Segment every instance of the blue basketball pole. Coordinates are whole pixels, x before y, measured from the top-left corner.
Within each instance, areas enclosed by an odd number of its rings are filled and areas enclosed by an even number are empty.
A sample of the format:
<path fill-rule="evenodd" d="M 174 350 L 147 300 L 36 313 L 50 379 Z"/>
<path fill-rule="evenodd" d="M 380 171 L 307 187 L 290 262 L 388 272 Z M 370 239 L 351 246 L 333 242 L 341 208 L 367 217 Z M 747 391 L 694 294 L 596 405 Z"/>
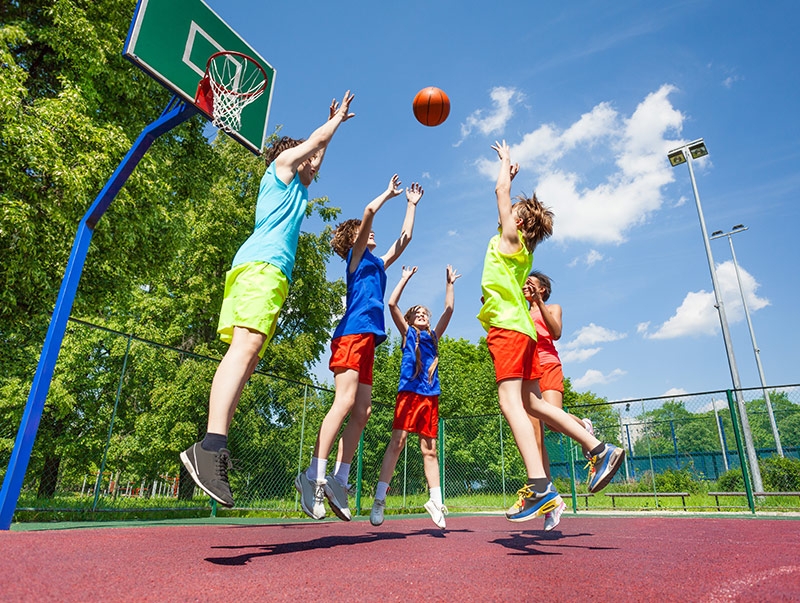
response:
<path fill-rule="evenodd" d="M 57 298 L 36 371 L 0 493 L 0 530 L 9 530 L 18 501 L 47 396 L 82 272 L 94 228 L 134 169 L 156 138 L 195 115 L 199 111 L 192 105 L 188 105 L 177 97 L 173 97 L 158 119 L 147 126 L 140 135 L 79 223 L 72 249 Z"/>

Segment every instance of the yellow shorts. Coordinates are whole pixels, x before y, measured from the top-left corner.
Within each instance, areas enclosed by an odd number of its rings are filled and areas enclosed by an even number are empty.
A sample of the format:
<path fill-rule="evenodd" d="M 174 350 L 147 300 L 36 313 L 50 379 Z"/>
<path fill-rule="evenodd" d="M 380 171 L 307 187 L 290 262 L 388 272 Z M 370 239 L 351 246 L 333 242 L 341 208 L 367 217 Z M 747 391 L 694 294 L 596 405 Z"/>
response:
<path fill-rule="evenodd" d="M 221 340 L 229 344 L 232 342 L 234 326 L 243 327 L 267 335 L 258 357 L 262 357 L 275 331 L 279 314 L 288 294 L 288 280 L 281 270 L 271 264 L 264 262 L 248 262 L 233 267 L 226 274 L 224 296 L 217 330 Z"/>

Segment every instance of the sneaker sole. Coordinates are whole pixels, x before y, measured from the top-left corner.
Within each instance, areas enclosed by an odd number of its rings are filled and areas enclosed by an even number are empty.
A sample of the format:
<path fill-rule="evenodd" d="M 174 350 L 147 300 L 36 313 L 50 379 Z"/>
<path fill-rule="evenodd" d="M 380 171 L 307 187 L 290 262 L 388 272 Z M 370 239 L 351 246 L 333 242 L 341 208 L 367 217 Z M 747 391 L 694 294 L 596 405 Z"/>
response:
<path fill-rule="evenodd" d="M 545 527 L 545 531 L 547 532 L 551 531 L 557 527 L 560 523 L 561 516 L 566 508 L 566 504 L 562 502 L 559 506 L 560 508 L 563 504 L 563 507 L 558 514 L 553 524 Z M 558 506 L 557 508 L 554 512 L 558 510 Z"/>
<path fill-rule="evenodd" d="M 327 498 L 330 507 L 333 512 L 339 519 L 347 522 L 351 521 L 351 514 L 349 508 L 345 508 L 343 509 L 337 506 L 335 502 L 335 497 L 331 494 L 329 494 L 327 486 L 324 489 L 325 497 Z"/>
<path fill-rule="evenodd" d="M 201 482 L 188 456 L 185 451 L 180 453 L 180 458 L 185 467 L 196 484 L 199 487 L 210 497 L 222 505 L 228 508 L 232 508 L 236 505 L 233 503 L 223 500 L 204 486 Z"/>
<path fill-rule="evenodd" d="M 315 520 L 324 519 L 325 516 L 317 517 L 307 508 L 304 501 L 302 487 L 299 481 L 300 479 L 299 473 L 295 480 L 295 487 L 300 495 L 300 499 L 301 507 L 304 513 L 311 518 Z"/>
<path fill-rule="evenodd" d="M 608 469 L 603 477 L 589 489 L 591 493 L 596 493 L 603 489 L 614 477 L 622 462 L 624 461 L 625 453 L 624 449 L 621 448 L 617 448 L 611 453 L 612 455 L 607 466 Z"/>
<path fill-rule="evenodd" d="M 427 511 L 435 525 L 441 529 L 446 529 L 446 521 L 443 516 L 442 521 L 444 525 L 440 525 L 434 518 L 434 513 L 438 513 L 434 506 L 432 511 L 427 502 L 424 506 L 424 509 Z"/>
<path fill-rule="evenodd" d="M 506 514 L 506 519 L 512 522 L 522 522 L 530 520 L 536 517 L 542 516 L 558 507 L 559 503 L 558 499 L 554 499 L 546 503 L 536 511 L 523 516 L 510 517 Z"/>

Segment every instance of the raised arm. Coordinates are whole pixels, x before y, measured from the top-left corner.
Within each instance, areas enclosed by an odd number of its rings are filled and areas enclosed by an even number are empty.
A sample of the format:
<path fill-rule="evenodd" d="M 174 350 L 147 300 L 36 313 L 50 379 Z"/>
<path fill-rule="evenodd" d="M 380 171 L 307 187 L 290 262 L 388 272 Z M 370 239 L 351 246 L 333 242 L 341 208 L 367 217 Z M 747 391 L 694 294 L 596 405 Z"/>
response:
<path fill-rule="evenodd" d="M 423 188 L 417 183 L 413 183 L 410 187 L 406 189 L 407 206 L 404 220 L 399 237 L 382 257 L 386 269 L 395 261 L 396 261 L 408 245 L 412 238 L 415 219 L 416 207 L 424 192 Z"/>
<path fill-rule="evenodd" d="M 450 265 L 448 265 L 446 275 L 447 279 L 446 283 L 445 304 L 444 310 L 434 330 L 436 334 L 437 339 L 441 338 L 448 325 L 452 315 L 454 307 L 454 282 L 462 276 Z"/>
<path fill-rule="evenodd" d="M 402 193 L 401 183 L 397 174 L 394 174 L 390 180 L 386 190 L 368 204 L 365 208 L 358 235 L 352 249 L 351 261 L 349 267 L 351 273 L 355 271 L 367 247 L 372 229 L 373 220 L 375 215 L 386 201 Z"/>
<path fill-rule="evenodd" d="M 391 316 L 400 333 L 404 337 L 408 326 L 405 320 L 404 313 L 398 306 L 401 295 L 408 281 L 417 271 L 417 266 L 410 267 L 402 266 L 402 277 L 389 297 L 388 304 Z"/>
<path fill-rule="evenodd" d="M 344 94 L 340 107 L 335 100 L 331 104 L 329 119 L 319 127 L 301 144 L 285 151 L 276 158 L 275 163 L 276 174 L 283 182 L 287 183 L 291 181 L 301 164 L 305 161 L 316 156 L 314 163 L 316 172 L 319 168 L 325 151 L 333 136 L 341 124 L 355 115 L 348 110 L 354 97 L 349 90 Z"/>
<path fill-rule="evenodd" d="M 517 252 L 521 247 L 517 231 L 517 221 L 512 210 L 511 195 L 511 182 L 520 169 L 518 164 L 511 164 L 510 157 L 510 149 L 505 140 L 501 143 L 496 142 L 491 148 L 497 152 L 501 163 L 495 190 L 496 194 L 501 232 L 501 238 L 499 249 L 500 253 L 509 254 Z"/>

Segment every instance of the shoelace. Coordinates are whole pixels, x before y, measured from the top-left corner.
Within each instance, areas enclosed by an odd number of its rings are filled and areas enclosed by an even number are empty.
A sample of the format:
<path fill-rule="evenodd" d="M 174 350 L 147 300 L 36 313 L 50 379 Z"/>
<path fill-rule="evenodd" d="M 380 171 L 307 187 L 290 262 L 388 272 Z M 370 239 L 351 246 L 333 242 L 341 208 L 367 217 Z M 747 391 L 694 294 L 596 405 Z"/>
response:
<path fill-rule="evenodd" d="M 514 506 L 520 508 L 524 505 L 525 500 L 533 495 L 533 492 L 527 484 L 521 488 L 517 491 L 518 499 Z"/>
<path fill-rule="evenodd" d="M 215 456 L 216 466 L 216 476 L 217 478 L 226 482 L 228 481 L 228 470 L 233 468 L 233 463 L 228 453 L 224 452 L 220 452 Z"/>
<path fill-rule="evenodd" d="M 324 485 L 316 485 L 314 493 L 314 499 L 315 503 L 323 504 L 325 496 L 324 491 Z"/>
<path fill-rule="evenodd" d="M 584 469 L 589 469 L 588 477 L 589 477 L 588 481 L 591 481 L 592 477 L 596 474 L 596 464 L 598 460 L 598 456 L 593 456 L 589 458 L 587 463 L 584 467 Z"/>

